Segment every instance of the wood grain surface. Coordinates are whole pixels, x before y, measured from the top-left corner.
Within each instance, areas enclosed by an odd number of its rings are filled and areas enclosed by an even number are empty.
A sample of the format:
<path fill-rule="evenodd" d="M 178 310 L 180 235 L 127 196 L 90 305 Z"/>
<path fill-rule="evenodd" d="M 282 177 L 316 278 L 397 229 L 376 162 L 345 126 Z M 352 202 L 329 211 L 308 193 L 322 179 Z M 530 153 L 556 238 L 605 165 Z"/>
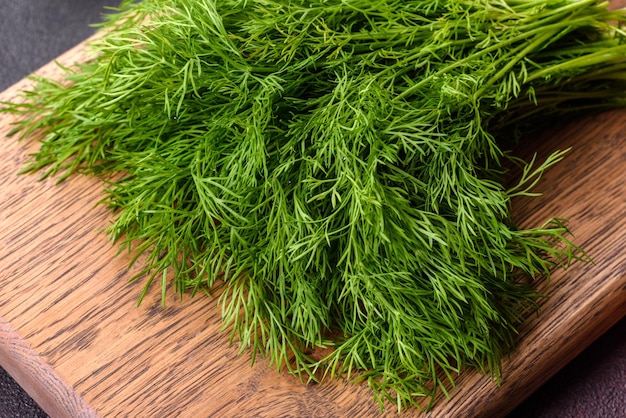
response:
<path fill-rule="evenodd" d="M 290 375 L 280 374 L 261 358 L 251 368 L 249 355 L 228 344 L 228 334 L 221 331 L 221 318 L 214 299 L 203 295 L 179 299 L 171 292 L 165 308 L 161 306 L 159 289 L 153 288 L 140 307 L 135 306 L 143 283 L 127 283 L 134 271 L 127 271 L 128 256 L 115 256 L 116 250 L 102 231 L 111 218 L 104 208 L 95 204 L 102 198 L 102 184 L 92 177 L 75 176 L 58 185 L 53 178 L 41 182 L 34 176 L 16 174 L 37 145 L 35 140 L 20 143 L 5 137 L 12 121 L 6 114 L 0 118 L 0 363 L 52 417 L 354 417 L 398 415 L 390 404 L 381 415 L 368 387 L 337 380 L 306 386 Z M 574 263 L 568 270 L 555 272 L 550 283 L 543 283 L 539 289 L 551 296 L 543 301 L 539 314 L 529 319 L 520 330 L 518 348 L 505 360 L 501 387 L 472 370 L 461 375 L 450 399 L 438 399 L 430 417 L 503 417 L 581 351 L 626 314 L 626 110 L 604 112 L 559 127 L 520 146 L 519 155 L 528 157 L 535 150 L 540 160 L 556 149 L 573 148 L 564 161 L 551 169 L 540 184 L 541 198 L 514 200 L 514 214 L 522 226 L 537 226 L 554 216 L 569 218 L 576 243 L 585 248 L 595 264 Z M 58 59 L 67 64 L 86 58 L 83 44 Z M 1 94 L 0 100 L 11 99 L 29 83 L 24 80 Z M 58 74 L 52 63 L 38 72 L 50 76 Z M 409 410 L 401 416 L 428 416 L 416 410 Z"/>

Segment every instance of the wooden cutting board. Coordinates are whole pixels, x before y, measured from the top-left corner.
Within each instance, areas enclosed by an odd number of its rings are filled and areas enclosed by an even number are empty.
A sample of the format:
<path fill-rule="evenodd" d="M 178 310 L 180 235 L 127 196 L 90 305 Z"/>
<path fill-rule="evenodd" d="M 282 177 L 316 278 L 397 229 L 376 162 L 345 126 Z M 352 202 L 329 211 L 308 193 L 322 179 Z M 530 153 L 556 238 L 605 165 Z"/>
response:
<path fill-rule="evenodd" d="M 97 202 L 102 198 L 102 185 L 95 178 L 75 176 L 57 186 L 54 179 L 39 181 L 35 176 L 17 175 L 29 153 L 38 148 L 35 140 L 20 143 L 5 137 L 13 120 L 7 114 L 0 118 L 0 363 L 52 417 L 128 416 L 133 417 L 348 417 L 381 416 L 368 387 L 337 380 L 306 386 L 290 375 L 279 374 L 261 358 L 251 368 L 249 353 L 228 344 L 228 334 L 220 331 L 221 319 L 214 299 L 203 295 L 179 300 L 172 291 L 165 309 L 161 307 L 159 289 L 153 288 L 139 308 L 135 305 L 143 283 L 127 283 L 133 272 L 127 271 L 128 255 L 115 256 L 116 249 L 102 231 L 111 217 Z M 556 149 L 573 148 L 564 161 L 548 171 L 538 189 L 544 193 L 540 198 L 515 200 L 513 211 L 522 226 L 536 226 L 555 216 L 569 218 L 576 242 L 585 248 L 596 264 L 574 263 L 568 270 L 555 272 L 551 282 L 540 286 L 551 297 L 543 302 L 539 313 L 521 327 L 518 347 L 505 362 L 500 388 L 487 377 L 470 371 L 461 376 L 449 399 L 438 399 L 430 417 L 504 416 L 626 313 L 626 110 L 606 112 L 576 121 L 523 144 L 517 154 L 528 158 L 536 149 L 540 160 Z M 68 65 L 86 58 L 83 44 L 58 59 Z M 0 100 L 10 100 L 29 84 L 23 80 L 0 95 Z M 49 64 L 38 72 L 52 77 L 58 74 L 55 64 Z M 396 416 L 394 405 L 388 405 L 383 415 Z M 426 416 L 416 410 L 409 410 L 401 416 Z"/>

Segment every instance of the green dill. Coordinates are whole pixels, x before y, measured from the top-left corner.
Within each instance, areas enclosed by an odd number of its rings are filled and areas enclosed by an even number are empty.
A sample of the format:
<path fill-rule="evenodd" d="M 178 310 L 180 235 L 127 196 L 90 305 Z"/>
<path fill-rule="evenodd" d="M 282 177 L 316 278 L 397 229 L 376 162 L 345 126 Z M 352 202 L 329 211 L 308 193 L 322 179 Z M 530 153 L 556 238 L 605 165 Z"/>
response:
<path fill-rule="evenodd" d="M 306 381 L 334 375 L 367 382 L 382 405 L 387 399 L 402 409 L 410 406 L 429 407 L 439 389 L 448 395 L 457 374 L 472 366 L 499 379 L 502 357 L 514 347 L 516 326 L 536 309 L 539 296 L 532 279 L 549 278 L 552 269 L 587 257 L 570 239 L 565 219 L 554 218 L 533 229 L 519 229 L 510 215 L 511 198 L 532 193 L 543 172 L 563 158 L 567 150 L 557 151 L 544 162 L 524 162 L 509 154 L 509 144 L 562 116 L 624 105 L 626 72 L 625 13 L 594 0 L 221 0 L 127 0 L 107 18 L 102 35 L 92 43 L 98 57 L 65 70 L 64 82 L 38 78 L 35 89 L 24 93 L 25 101 L 4 104 L 2 111 L 21 115 L 16 130 L 22 139 L 38 133 L 42 146 L 24 170 L 64 179 L 72 173 L 96 174 L 108 182 L 103 203 L 115 214 L 110 236 L 145 265 L 135 278 L 147 281 L 142 298 L 155 280 L 164 293 L 170 277 L 180 295 L 224 286 L 219 301 L 225 325 L 244 352 L 267 356 L 278 369 L 285 367 Z M 523 173 L 517 185 L 506 186 L 506 163 L 521 164 Z"/>

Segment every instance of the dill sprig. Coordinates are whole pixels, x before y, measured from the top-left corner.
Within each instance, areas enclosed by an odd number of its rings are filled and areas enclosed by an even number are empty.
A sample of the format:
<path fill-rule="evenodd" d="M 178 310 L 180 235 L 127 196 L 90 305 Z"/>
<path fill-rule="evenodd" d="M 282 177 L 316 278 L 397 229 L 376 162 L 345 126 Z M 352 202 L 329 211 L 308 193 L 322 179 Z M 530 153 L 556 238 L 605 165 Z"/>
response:
<path fill-rule="evenodd" d="M 463 1 L 373 0 L 126 0 L 108 16 L 102 36 L 92 43 L 98 57 L 64 71 L 64 82 L 40 78 L 22 102 L 5 103 L 2 111 L 21 115 L 15 131 L 23 138 L 41 132 L 41 147 L 25 170 L 65 178 L 74 172 L 99 175 L 108 183 L 103 203 L 115 213 L 110 236 L 145 265 L 136 277 L 147 280 L 142 298 L 155 280 L 165 290 L 171 277 L 180 295 L 224 285 L 219 301 L 225 323 L 243 350 L 267 356 L 279 370 L 285 367 L 305 380 L 337 376 L 367 381 L 382 405 L 386 398 L 402 409 L 411 405 L 428 408 L 439 389 L 448 394 L 457 373 L 470 366 L 499 378 L 501 358 L 514 346 L 516 326 L 538 306 L 534 278 L 548 278 L 553 268 L 587 256 L 570 240 L 565 220 L 554 218 L 533 229 L 518 229 L 509 212 L 512 197 L 530 194 L 544 171 L 562 159 L 566 151 L 557 151 L 544 162 L 523 162 L 509 155 L 507 145 L 559 116 L 624 105 L 626 43 L 621 29 L 626 13 L 594 0 L 467 0 Z M 504 162 L 520 163 L 523 175 L 517 184 L 506 187 Z"/>

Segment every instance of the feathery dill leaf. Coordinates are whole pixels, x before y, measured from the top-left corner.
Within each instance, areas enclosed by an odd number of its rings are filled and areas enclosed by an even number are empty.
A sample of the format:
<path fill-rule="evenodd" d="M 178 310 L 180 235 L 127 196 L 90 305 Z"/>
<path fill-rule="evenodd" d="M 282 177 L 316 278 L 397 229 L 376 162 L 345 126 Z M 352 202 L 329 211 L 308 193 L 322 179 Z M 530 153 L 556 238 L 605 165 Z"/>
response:
<path fill-rule="evenodd" d="M 148 257 L 139 275 L 147 284 L 141 298 L 155 280 L 165 289 L 169 271 L 180 294 L 224 284 L 219 301 L 225 325 L 244 350 L 267 356 L 278 369 L 285 367 L 305 380 L 337 375 L 367 382 L 382 405 L 386 399 L 402 407 L 429 407 L 437 391 L 448 393 L 460 371 L 470 366 L 499 378 L 501 358 L 514 346 L 515 327 L 535 308 L 538 296 L 531 278 L 549 277 L 552 268 L 587 256 L 570 241 L 565 221 L 556 217 L 533 229 L 519 230 L 509 213 L 511 197 L 531 194 L 543 171 L 563 158 L 565 151 L 557 151 L 544 162 L 521 162 L 507 154 L 510 141 L 547 123 L 555 116 L 624 105 L 626 43 L 621 29 L 626 13 L 594 0 L 427 0 L 125 0 L 103 25 L 107 32 L 94 42 L 97 58 L 66 70 L 64 83 L 40 78 L 22 103 L 4 103 L 1 111 L 21 115 L 16 130 L 23 139 L 41 130 L 41 147 L 26 169 L 64 178 L 73 173 L 97 174 L 109 182 L 103 202 L 116 214 L 109 231 L 121 250 Z M 505 188 L 503 162 L 510 159 L 524 166 L 520 184 Z"/>

